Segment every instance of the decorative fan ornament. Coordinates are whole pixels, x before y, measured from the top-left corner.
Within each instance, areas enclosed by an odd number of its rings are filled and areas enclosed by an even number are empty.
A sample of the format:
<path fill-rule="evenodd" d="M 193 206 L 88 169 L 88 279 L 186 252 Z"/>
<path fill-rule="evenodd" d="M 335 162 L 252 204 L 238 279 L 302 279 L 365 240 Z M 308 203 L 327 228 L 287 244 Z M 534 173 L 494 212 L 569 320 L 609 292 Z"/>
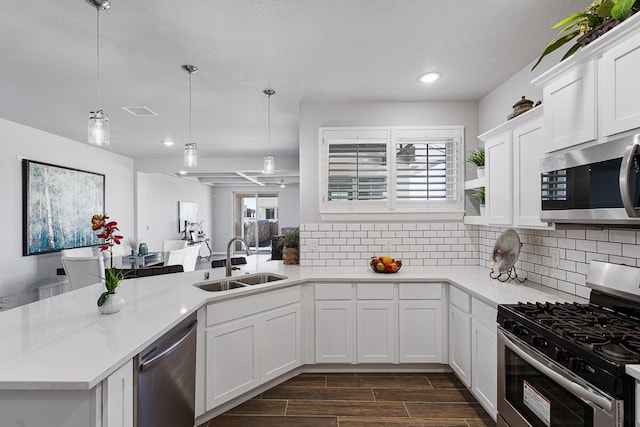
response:
<path fill-rule="evenodd" d="M 495 243 L 491 258 L 491 268 L 490 277 L 503 282 L 513 278 L 520 282 L 527 280 L 519 278 L 515 268 L 515 264 L 518 259 L 520 253 L 520 249 L 522 245 L 518 233 L 513 229 L 509 228 L 502 233 L 498 238 Z"/>

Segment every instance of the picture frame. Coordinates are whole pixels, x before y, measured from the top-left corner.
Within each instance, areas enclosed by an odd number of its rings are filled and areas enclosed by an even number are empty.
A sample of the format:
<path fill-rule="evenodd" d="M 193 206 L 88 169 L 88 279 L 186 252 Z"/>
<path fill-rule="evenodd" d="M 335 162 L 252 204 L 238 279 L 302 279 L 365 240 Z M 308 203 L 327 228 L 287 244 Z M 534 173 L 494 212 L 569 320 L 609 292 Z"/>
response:
<path fill-rule="evenodd" d="M 179 201 L 178 204 L 179 219 L 178 224 L 179 228 L 178 232 L 183 234 L 186 230 L 185 225 L 186 220 L 186 224 L 197 223 L 198 221 L 198 203 L 194 202 Z"/>
<path fill-rule="evenodd" d="M 93 172 L 31 160 L 23 159 L 22 164 L 23 199 L 23 256 L 36 255 L 57 252 L 65 249 L 92 246 L 100 243 L 91 227 L 92 214 L 105 214 L 105 175 Z"/>

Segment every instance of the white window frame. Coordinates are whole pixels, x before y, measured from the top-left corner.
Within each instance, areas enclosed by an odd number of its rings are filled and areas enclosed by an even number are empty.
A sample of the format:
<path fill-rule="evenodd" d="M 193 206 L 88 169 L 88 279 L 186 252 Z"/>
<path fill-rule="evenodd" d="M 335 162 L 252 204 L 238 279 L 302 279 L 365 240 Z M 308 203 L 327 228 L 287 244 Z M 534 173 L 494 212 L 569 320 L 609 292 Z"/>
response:
<path fill-rule="evenodd" d="M 323 220 L 353 220 L 356 214 L 360 220 L 378 220 L 384 218 L 391 220 L 462 220 L 464 213 L 464 126 L 442 126 L 396 127 L 321 127 L 319 132 L 320 186 L 320 214 Z M 454 143 L 456 176 L 454 187 L 455 198 L 448 200 L 396 200 L 396 145 L 408 140 L 419 142 L 439 140 L 450 140 Z M 352 143 L 385 143 L 387 148 L 387 200 L 375 201 L 352 200 L 328 201 L 328 190 L 329 146 L 333 143 L 337 144 Z"/>

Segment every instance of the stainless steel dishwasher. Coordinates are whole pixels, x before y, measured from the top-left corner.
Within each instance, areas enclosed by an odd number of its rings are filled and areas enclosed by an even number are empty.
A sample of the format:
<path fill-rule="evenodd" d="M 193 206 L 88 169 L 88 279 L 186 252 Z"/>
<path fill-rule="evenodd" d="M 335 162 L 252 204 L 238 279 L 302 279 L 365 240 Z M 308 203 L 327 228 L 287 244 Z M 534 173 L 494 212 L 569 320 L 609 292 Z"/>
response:
<path fill-rule="evenodd" d="M 138 371 L 136 387 L 136 427 L 193 427 L 194 423 L 196 330 L 197 322 L 195 313 L 180 323 L 139 354 L 135 365 Z"/>

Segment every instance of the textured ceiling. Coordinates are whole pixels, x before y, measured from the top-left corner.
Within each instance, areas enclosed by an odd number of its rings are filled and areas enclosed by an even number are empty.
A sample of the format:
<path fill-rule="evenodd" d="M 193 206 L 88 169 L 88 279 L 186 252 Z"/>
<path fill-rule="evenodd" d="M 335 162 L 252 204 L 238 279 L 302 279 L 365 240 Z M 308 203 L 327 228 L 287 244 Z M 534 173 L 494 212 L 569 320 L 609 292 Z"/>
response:
<path fill-rule="evenodd" d="M 111 0 L 112 9 L 101 13 L 102 106 L 111 117 L 112 143 L 108 150 L 135 158 L 179 158 L 188 134 L 188 74 L 181 69 L 182 64 L 194 64 L 201 70 L 193 76 L 193 139 L 198 142 L 201 157 L 261 156 L 266 152 L 267 98 L 261 90 L 272 87 L 277 92 L 272 98 L 272 152 L 277 156 L 297 157 L 299 107 L 301 102 L 324 101 L 407 101 L 478 100 L 536 57 L 555 32 L 550 25 L 589 4 L 589 0 L 258 0 Z M 4 0 L 0 23 L 0 117 L 83 142 L 86 138 L 87 113 L 96 107 L 95 44 L 96 11 L 83 0 Z M 428 69 L 441 71 L 443 78 L 431 87 L 419 83 L 416 78 Z M 153 117 L 135 117 L 120 108 L 145 106 L 159 114 Z M 177 142 L 173 148 L 164 148 L 159 142 L 167 138 Z"/>

